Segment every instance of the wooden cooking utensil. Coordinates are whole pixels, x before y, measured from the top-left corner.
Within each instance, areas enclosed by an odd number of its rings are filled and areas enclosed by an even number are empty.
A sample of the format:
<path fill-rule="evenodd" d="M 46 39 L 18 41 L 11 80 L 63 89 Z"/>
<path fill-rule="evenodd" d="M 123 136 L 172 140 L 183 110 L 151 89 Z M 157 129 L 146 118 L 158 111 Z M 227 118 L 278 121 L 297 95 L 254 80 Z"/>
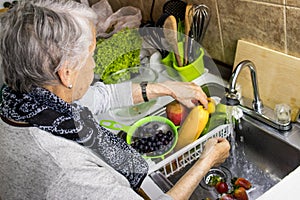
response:
<path fill-rule="evenodd" d="M 177 62 L 177 64 L 179 67 L 183 66 L 182 63 L 179 53 L 178 45 L 177 40 L 177 23 L 176 18 L 172 15 L 171 15 L 166 18 L 166 19 L 163 26 L 163 30 L 165 37 L 166 40 L 169 44 L 174 52 L 175 57 Z"/>

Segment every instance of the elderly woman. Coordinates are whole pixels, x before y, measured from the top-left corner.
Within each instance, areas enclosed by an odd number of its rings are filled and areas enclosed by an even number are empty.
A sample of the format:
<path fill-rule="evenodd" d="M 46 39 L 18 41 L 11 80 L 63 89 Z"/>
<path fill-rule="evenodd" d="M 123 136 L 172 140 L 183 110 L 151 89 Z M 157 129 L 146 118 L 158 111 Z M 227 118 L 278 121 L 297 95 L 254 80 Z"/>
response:
<path fill-rule="evenodd" d="M 194 101 L 200 101 L 203 105 L 207 104 L 206 97 L 201 88 L 191 83 L 168 82 L 155 84 L 139 85 L 128 83 L 113 85 L 105 85 L 99 82 L 94 86 L 90 86 L 93 79 L 93 69 L 95 65 L 93 58 L 93 54 L 95 47 L 95 13 L 89 8 L 74 1 L 54 0 L 27 0 L 21 1 L 6 13 L 0 15 L 1 32 L 0 37 L 1 44 L 0 49 L 1 67 L 3 71 L 5 86 L 2 91 L 2 101 L 0 107 L 0 138 L 0 180 L 0 198 L 6 199 L 142 199 L 136 192 L 147 174 L 148 166 L 140 154 L 115 135 L 100 126 L 93 117 L 93 113 L 102 112 L 110 108 L 141 102 L 147 98 L 151 99 L 164 95 L 169 95 L 191 108 Z M 227 158 L 230 146 L 226 139 L 216 138 L 208 141 L 203 154 L 190 171 L 166 194 L 162 195 L 160 199 L 181 199 L 189 196 L 205 174 L 213 166 L 219 164 Z"/>

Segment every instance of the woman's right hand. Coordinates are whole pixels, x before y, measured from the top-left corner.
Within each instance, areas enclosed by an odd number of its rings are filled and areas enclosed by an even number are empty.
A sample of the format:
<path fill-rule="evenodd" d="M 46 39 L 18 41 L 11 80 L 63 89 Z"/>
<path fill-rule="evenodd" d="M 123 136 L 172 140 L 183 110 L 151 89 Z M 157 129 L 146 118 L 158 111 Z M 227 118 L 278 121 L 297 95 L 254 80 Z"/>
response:
<path fill-rule="evenodd" d="M 212 164 L 212 166 L 217 166 L 224 162 L 229 155 L 230 145 L 230 143 L 224 138 L 210 138 L 205 144 L 204 150 L 200 158 L 201 159 L 209 160 Z"/>
<path fill-rule="evenodd" d="M 177 182 L 167 193 L 175 200 L 185 200 L 189 198 L 193 192 L 205 175 L 212 167 L 220 164 L 224 162 L 229 155 L 230 145 L 228 141 L 224 138 L 210 138 L 206 143 L 202 154 L 196 163 L 180 178 Z"/>

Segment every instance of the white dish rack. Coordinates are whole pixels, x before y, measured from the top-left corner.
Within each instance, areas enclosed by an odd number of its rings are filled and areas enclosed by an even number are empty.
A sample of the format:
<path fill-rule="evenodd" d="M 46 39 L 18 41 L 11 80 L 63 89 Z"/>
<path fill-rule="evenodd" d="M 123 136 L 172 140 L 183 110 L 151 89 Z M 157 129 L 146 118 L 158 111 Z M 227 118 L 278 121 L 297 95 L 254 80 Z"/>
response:
<path fill-rule="evenodd" d="M 172 154 L 172 152 L 169 156 L 162 160 L 157 163 L 151 162 L 149 163 L 150 167 L 149 174 L 153 172 L 159 171 L 164 174 L 167 178 L 168 177 L 179 171 L 185 167 L 186 165 L 191 164 L 191 163 L 199 158 L 204 148 L 204 146 L 207 140 L 214 137 L 219 137 L 226 138 L 232 134 L 233 132 L 233 128 L 232 124 L 225 124 L 219 126 L 197 140 Z"/>

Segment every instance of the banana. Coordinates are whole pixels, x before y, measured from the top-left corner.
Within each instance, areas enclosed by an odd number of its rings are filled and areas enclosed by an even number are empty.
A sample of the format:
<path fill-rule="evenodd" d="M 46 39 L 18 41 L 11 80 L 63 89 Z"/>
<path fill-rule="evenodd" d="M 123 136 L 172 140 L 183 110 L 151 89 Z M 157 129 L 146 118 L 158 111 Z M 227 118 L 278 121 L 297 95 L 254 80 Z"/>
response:
<path fill-rule="evenodd" d="M 203 108 L 204 107 L 200 105 L 195 107 L 194 107 L 187 116 L 179 130 L 178 142 L 177 143 L 174 150 L 178 150 L 187 145 L 195 141 L 200 135 L 204 129 L 208 121 L 209 117 L 209 112 Z"/>
<path fill-rule="evenodd" d="M 196 107 L 198 110 L 198 114 L 199 120 L 197 133 L 195 137 L 194 136 L 194 141 L 197 140 L 206 126 L 207 123 L 209 119 L 209 112 L 202 107 L 204 106 L 198 106 Z"/>

